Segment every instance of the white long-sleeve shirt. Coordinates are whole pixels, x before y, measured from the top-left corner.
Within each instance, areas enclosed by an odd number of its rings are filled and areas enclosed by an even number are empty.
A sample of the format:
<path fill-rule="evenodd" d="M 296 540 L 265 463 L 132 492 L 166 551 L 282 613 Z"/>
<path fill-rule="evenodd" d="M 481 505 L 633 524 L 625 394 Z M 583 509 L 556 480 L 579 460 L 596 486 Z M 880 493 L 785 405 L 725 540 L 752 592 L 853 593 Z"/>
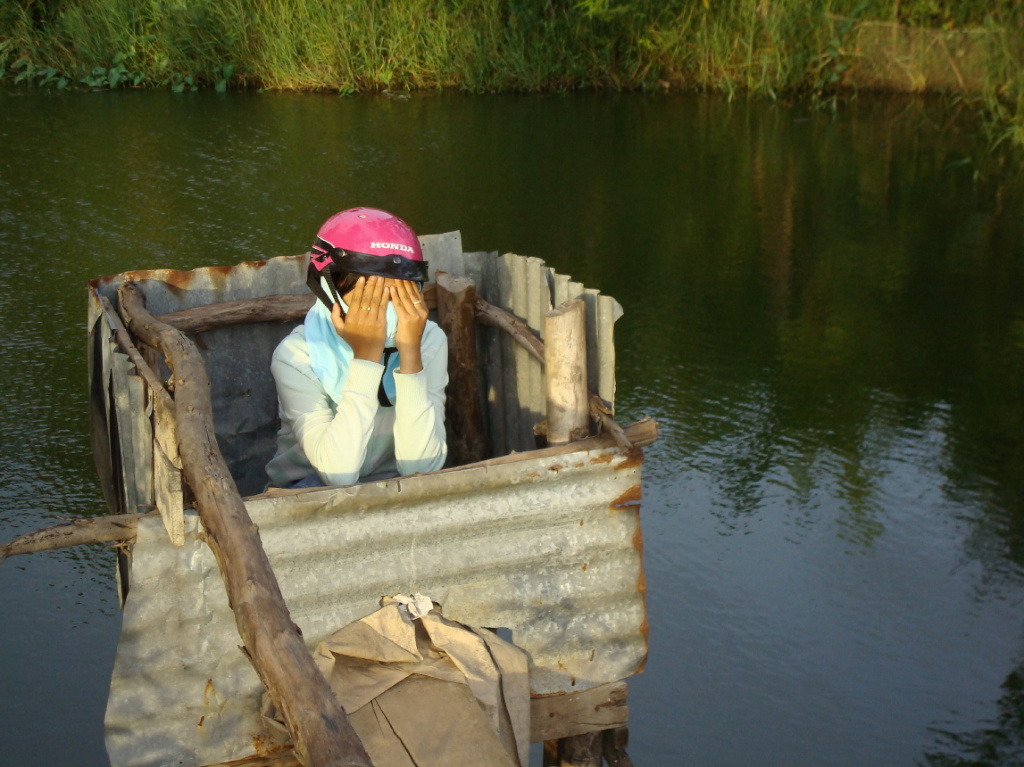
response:
<path fill-rule="evenodd" d="M 395 406 L 382 408 L 378 401 L 378 388 L 385 369 L 383 364 L 359 359 L 351 359 L 337 406 L 313 371 L 306 344 L 305 327 L 301 323 L 276 347 L 270 368 L 276 383 L 281 423 L 276 456 L 266 465 L 271 486 L 287 487 L 316 473 L 326 485 L 345 485 L 372 478 L 420 473 L 442 468 L 447 455 L 444 409 L 447 380 L 447 338 L 436 324 L 428 320 L 421 343 L 422 371 L 408 375 L 395 371 Z"/>

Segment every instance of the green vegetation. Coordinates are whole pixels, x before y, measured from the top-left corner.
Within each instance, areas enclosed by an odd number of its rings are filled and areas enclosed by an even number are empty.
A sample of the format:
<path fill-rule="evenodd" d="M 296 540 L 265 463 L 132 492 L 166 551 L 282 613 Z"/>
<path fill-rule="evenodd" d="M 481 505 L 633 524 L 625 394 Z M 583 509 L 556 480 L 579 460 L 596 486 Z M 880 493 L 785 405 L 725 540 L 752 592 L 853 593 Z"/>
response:
<path fill-rule="evenodd" d="M 956 91 L 975 101 L 995 141 L 1024 148 L 1024 4 L 1009 0 L 336 0 L 6 0 L 0 7 L 0 66 L 10 81 L 62 88 L 144 86 L 185 90 L 216 86 L 333 90 L 342 93 L 455 87 L 469 91 L 555 91 L 582 88 L 643 89 L 697 88 L 768 95 L 807 93 L 826 101 L 846 87 Z"/>

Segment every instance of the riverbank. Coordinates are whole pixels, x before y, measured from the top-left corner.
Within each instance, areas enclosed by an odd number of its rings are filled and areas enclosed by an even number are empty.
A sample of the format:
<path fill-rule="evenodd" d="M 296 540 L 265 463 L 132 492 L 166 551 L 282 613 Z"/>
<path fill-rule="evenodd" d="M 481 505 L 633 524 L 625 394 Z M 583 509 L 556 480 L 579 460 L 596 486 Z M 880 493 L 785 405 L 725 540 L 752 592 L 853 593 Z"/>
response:
<path fill-rule="evenodd" d="M 1024 150 L 1024 11 L 1010 0 L 873 0 L 740 0 L 730 3 L 636 0 L 481 0 L 409 0 L 321 3 L 310 0 L 185 0 L 145 3 L 135 0 L 22 0 L 0 10 L 0 67 L 8 81 L 60 88 L 165 87 L 181 92 L 205 87 L 335 91 L 341 93 L 456 88 L 472 92 L 534 92 L 591 89 L 663 90 L 694 89 L 761 94 L 774 99 L 805 93 L 821 102 L 856 89 L 948 93 L 973 105 L 991 142 Z"/>

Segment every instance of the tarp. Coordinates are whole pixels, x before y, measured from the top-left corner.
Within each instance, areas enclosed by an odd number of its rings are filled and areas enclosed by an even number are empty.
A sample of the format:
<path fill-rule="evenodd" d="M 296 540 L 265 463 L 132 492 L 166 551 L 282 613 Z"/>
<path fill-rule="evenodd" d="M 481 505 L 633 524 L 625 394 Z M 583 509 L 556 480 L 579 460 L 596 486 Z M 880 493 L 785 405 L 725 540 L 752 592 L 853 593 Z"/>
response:
<path fill-rule="evenodd" d="M 492 631 L 445 619 L 431 600 L 421 595 L 384 598 L 381 609 L 339 630 L 317 646 L 316 660 L 376 767 L 440 767 L 455 764 L 485 764 L 495 767 L 525 767 L 529 764 L 530 706 L 527 654 Z M 262 709 L 273 725 L 283 727 L 267 695 Z"/>

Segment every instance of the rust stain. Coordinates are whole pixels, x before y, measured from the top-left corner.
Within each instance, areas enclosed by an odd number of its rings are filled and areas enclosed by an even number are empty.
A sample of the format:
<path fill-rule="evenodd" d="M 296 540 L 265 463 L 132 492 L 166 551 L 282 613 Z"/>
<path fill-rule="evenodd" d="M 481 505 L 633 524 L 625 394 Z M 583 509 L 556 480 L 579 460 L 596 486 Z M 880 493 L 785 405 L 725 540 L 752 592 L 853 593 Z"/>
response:
<path fill-rule="evenodd" d="M 252 736 L 252 743 L 255 756 L 267 757 L 284 751 L 290 747 L 274 740 L 268 740 L 263 734 L 257 734 Z"/>
<path fill-rule="evenodd" d="M 638 553 L 641 563 L 643 560 L 643 556 L 644 546 L 641 525 L 637 525 L 632 537 L 632 544 Z M 646 584 L 643 569 L 641 569 L 639 588 L 640 593 L 646 593 Z"/>
<path fill-rule="evenodd" d="M 600 464 L 610 463 L 614 455 L 606 452 L 594 457 L 590 459 L 591 464 L 595 465 Z"/>
<path fill-rule="evenodd" d="M 640 502 L 642 498 L 642 487 L 639 482 L 628 489 L 612 502 L 610 508 L 614 510 L 639 510 Z"/>
<path fill-rule="evenodd" d="M 638 524 L 632 538 L 632 545 L 638 553 L 640 561 L 640 567 L 636 587 L 644 604 L 643 619 L 638 629 L 643 638 L 645 649 L 649 647 L 649 636 L 650 628 L 648 612 L 646 608 L 646 574 L 643 565 L 643 555 L 644 545 L 641 525 Z M 634 673 L 640 673 L 645 669 L 647 658 L 646 650 Z"/>
<path fill-rule="evenodd" d="M 548 471 L 552 472 L 556 472 L 560 471 L 566 467 L 561 464 L 554 464 L 548 467 Z"/>
<path fill-rule="evenodd" d="M 620 464 L 615 467 L 616 470 L 621 470 L 633 468 L 643 465 L 643 450 L 637 447 L 635 447 L 627 453 L 625 458 Z"/>
<path fill-rule="evenodd" d="M 581 567 L 582 572 L 583 571 L 586 571 L 588 568 L 589 564 L 588 562 L 584 562 Z"/>

